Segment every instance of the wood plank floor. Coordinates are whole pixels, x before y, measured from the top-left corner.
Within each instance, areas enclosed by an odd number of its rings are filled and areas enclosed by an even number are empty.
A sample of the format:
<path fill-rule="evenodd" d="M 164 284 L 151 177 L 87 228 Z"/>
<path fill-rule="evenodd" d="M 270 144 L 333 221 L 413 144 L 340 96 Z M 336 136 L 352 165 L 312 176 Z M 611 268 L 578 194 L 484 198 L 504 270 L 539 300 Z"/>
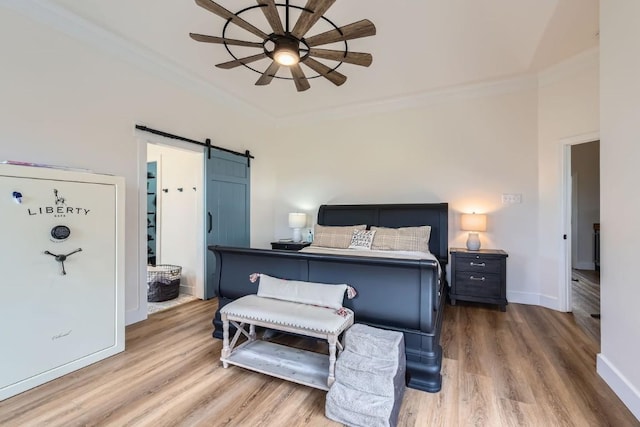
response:
<path fill-rule="evenodd" d="M 600 342 L 600 319 L 592 317 L 591 314 L 600 314 L 600 280 L 599 271 L 572 269 L 572 311 L 578 325 L 598 342 Z"/>
<path fill-rule="evenodd" d="M 224 370 L 218 361 L 222 342 L 211 338 L 211 319 L 216 307 L 216 301 L 195 301 L 151 316 L 149 320 L 127 327 L 127 346 L 125 352 L 4 401 L 0 402 L 0 426 L 339 426 L 324 417 L 325 392 L 233 367 Z M 594 371 L 598 343 L 578 327 L 572 315 L 532 306 L 510 304 L 505 314 L 494 308 L 462 303 L 446 307 L 442 338 L 444 350 L 442 392 L 433 394 L 407 389 L 401 410 L 399 426 L 640 426 L 638 422 Z M 318 347 L 313 341 L 303 340 L 311 348 Z"/>

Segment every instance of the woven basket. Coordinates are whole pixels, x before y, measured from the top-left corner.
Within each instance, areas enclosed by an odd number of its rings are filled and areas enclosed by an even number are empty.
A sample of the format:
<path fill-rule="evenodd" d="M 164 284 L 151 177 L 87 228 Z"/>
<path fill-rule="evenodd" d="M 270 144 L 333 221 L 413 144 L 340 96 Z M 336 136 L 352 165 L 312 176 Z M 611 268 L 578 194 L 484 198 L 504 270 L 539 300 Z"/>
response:
<path fill-rule="evenodd" d="M 154 266 L 149 266 L 147 272 L 147 281 L 148 293 L 147 298 L 148 302 L 159 302 L 169 300 L 178 297 L 181 273 L 181 267 L 175 265 L 161 264 Z"/>

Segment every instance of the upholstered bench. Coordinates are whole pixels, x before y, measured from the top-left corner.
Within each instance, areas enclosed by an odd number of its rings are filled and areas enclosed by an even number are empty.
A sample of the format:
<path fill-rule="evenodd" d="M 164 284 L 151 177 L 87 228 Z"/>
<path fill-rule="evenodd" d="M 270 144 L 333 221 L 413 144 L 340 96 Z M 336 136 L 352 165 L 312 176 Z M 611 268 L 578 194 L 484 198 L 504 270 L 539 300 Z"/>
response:
<path fill-rule="evenodd" d="M 260 283 L 257 295 L 246 295 L 224 306 L 220 311 L 223 328 L 223 347 L 220 359 L 225 369 L 230 364 L 327 391 L 335 380 L 336 351 L 344 348 L 338 337 L 355 322 L 353 311 L 342 307 L 342 302 L 347 286 L 305 282 L 287 281 L 260 274 Z M 329 348 L 329 356 L 256 339 L 256 326 L 328 340 Z M 229 323 L 237 329 L 233 339 L 229 342 Z M 242 333 L 248 340 L 236 347 L 237 342 Z M 244 330 L 248 324 L 249 331 Z"/>

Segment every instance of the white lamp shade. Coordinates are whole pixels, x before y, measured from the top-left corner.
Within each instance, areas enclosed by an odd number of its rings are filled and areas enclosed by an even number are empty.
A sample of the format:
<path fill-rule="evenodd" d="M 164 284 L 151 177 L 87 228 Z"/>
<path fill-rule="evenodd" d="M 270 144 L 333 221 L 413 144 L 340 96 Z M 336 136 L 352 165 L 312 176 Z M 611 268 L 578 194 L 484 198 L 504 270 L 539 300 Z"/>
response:
<path fill-rule="evenodd" d="M 306 226 L 307 218 L 305 213 L 289 213 L 288 216 L 288 224 L 290 228 L 302 228 Z"/>
<path fill-rule="evenodd" d="M 487 216 L 483 214 L 461 214 L 461 229 L 464 231 L 470 231 L 475 232 L 486 231 L 487 220 Z"/>

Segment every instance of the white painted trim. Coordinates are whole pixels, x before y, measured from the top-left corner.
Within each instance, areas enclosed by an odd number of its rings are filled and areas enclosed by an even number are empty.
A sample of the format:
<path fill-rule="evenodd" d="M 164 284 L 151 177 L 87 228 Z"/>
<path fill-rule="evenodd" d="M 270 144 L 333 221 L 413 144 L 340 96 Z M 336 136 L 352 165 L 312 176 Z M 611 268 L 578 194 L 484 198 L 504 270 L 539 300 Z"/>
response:
<path fill-rule="evenodd" d="M 640 393 L 627 378 L 623 376 L 621 372 L 615 367 L 608 358 L 601 353 L 597 354 L 597 372 L 639 421 L 640 419 Z"/>
<path fill-rule="evenodd" d="M 540 305 L 541 295 L 536 293 L 525 292 L 515 291 L 507 291 L 507 301 L 510 303 L 524 304 L 531 305 Z"/>
<path fill-rule="evenodd" d="M 565 279 L 561 279 L 558 284 L 559 305 L 559 311 L 572 312 L 571 285 L 571 241 L 572 237 L 571 224 L 571 146 L 578 144 L 596 141 L 600 140 L 600 135 L 598 131 L 587 133 L 559 139 L 559 148 L 561 151 L 561 174 L 562 180 L 561 184 L 562 204 L 561 212 L 562 224 L 562 233 L 568 235 L 565 240 L 564 251 L 560 267 L 559 277 Z"/>
<path fill-rule="evenodd" d="M 470 99 L 536 89 L 538 85 L 537 76 L 529 74 L 510 79 L 486 82 L 449 88 L 432 90 L 406 96 L 346 105 L 311 111 L 299 114 L 292 114 L 276 119 L 275 126 L 282 128 L 292 124 L 298 125 L 305 122 L 316 123 L 320 120 L 333 120 L 408 109 L 414 109 L 464 99 Z"/>
<path fill-rule="evenodd" d="M 247 100 L 234 95 L 220 87 L 198 76 L 163 56 L 99 26 L 71 12 L 59 5 L 47 0 L 3 0 L 2 5 L 81 42 L 101 49 L 126 61 L 127 62 L 182 88 L 220 103 L 240 113 L 248 119 L 259 120 L 265 123 L 274 118 L 267 112 L 257 107 Z"/>
<path fill-rule="evenodd" d="M 147 157 L 146 142 L 137 139 L 137 168 L 138 176 L 137 207 L 136 214 L 138 219 L 137 254 L 137 264 L 138 282 L 137 303 L 134 308 L 126 312 L 126 324 L 129 325 L 144 320 L 148 317 L 147 312 L 146 258 L 147 260 L 146 245 L 146 217 L 142 213 L 147 211 L 146 202 L 146 192 L 140 189 L 146 189 L 146 155 Z M 136 132 L 133 124 L 130 129 L 134 129 L 134 137 Z"/>
<path fill-rule="evenodd" d="M 539 305 L 553 310 L 560 311 L 564 311 L 560 303 L 560 299 L 554 296 L 544 295 L 541 294 L 540 297 Z"/>
<path fill-rule="evenodd" d="M 599 47 L 595 47 L 578 54 L 559 63 L 539 72 L 538 77 L 540 87 L 544 87 L 550 85 L 559 81 L 567 79 L 587 69 L 594 68 L 599 68 L 600 56 Z"/>
<path fill-rule="evenodd" d="M 202 231 L 200 240 L 196 256 L 202 260 L 201 266 L 201 270 L 199 274 L 200 280 L 197 281 L 194 294 L 196 297 L 204 300 L 206 281 L 207 280 L 206 275 L 208 248 L 207 243 L 207 236 L 205 232 L 205 220 L 206 194 L 206 159 L 204 149 L 202 152 L 200 175 L 200 187 L 199 191 L 202 196 L 196 200 L 198 200 L 196 209 L 199 213 L 197 220 L 198 221 L 197 228 Z"/>
<path fill-rule="evenodd" d="M 584 261 L 577 261 L 573 267 L 578 269 L 587 270 L 595 270 L 595 264 L 594 262 Z"/>

